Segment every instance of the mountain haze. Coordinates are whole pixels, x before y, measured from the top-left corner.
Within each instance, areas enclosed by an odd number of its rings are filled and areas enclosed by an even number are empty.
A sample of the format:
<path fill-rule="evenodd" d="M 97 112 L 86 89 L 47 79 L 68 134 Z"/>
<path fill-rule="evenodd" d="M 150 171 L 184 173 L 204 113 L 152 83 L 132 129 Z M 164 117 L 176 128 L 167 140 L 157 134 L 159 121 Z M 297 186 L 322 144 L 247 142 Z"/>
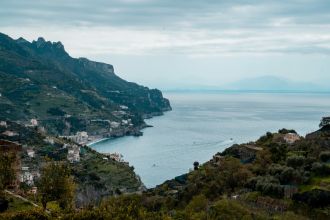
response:
<path fill-rule="evenodd" d="M 303 82 L 297 82 L 293 81 L 283 78 L 272 76 L 260 76 L 262 77 L 248 78 L 244 79 L 234 82 L 228 84 L 228 85 L 224 86 L 225 89 L 236 90 L 256 90 L 256 91 L 260 90 L 265 91 L 318 91 L 322 90 L 321 91 L 325 90 L 325 89 L 317 85 L 311 83 Z"/>

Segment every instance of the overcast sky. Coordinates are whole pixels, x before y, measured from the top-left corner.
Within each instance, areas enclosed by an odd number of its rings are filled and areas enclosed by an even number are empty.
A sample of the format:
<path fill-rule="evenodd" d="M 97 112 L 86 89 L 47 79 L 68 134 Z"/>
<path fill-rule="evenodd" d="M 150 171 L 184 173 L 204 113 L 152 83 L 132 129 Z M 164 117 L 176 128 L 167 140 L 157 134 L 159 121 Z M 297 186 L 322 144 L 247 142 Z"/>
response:
<path fill-rule="evenodd" d="M 170 88 L 201 86 L 220 86 L 239 79 L 269 75 L 287 78 L 293 80 L 325 84 L 330 78 L 330 0 L 276 0 L 272 1 L 260 0 L 98 0 L 0 0 L 0 31 L 16 38 L 21 36 L 30 41 L 40 36 L 51 41 L 61 41 L 69 53 L 75 57 L 82 57 L 113 64 L 118 75 L 130 81 L 138 82 L 151 87 Z"/>

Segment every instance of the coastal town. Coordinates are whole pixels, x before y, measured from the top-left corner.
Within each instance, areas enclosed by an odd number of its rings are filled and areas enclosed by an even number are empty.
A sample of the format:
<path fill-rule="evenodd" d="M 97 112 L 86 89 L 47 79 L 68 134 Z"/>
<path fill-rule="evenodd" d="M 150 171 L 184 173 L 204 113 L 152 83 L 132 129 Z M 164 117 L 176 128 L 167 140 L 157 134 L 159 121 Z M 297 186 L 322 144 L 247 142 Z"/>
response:
<path fill-rule="evenodd" d="M 86 154 L 86 150 L 89 150 L 88 145 L 97 139 L 94 137 L 90 137 L 86 131 L 82 131 L 70 136 L 49 136 L 44 133 L 44 128 L 40 126 L 37 119 L 31 119 L 30 122 L 21 126 L 15 123 L 7 121 L 0 121 L 0 155 L 15 155 L 14 159 L 13 168 L 16 176 L 10 187 L 11 191 L 20 194 L 37 195 L 38 191 L 37 185 L 36 183 L 40 177 L 42 168 L 46 165 L 49 156 L 61 159 L 75 166 L 81 162 L 81 156 Z M 25 127 L 28 131 L 32 130 L 43 136 L 42 142 L 44 143 L 43 146 L 35 146 L 32 144 L 24 143 L 20 143 L 19 139 L 25 135 L 26 130 L 21 129 Z M 116 152 L 108 153 L 100 154 L 104 161 L 115 161 L 128 167 L 129 163 L 123 160 L 123 156 Z M 119 127 L 119 124 L 113 123 L 114 127 Z M 28 191 L 22 192 L 22 186 Z M 44 148 L 50 149 L 45 152 Z"/>

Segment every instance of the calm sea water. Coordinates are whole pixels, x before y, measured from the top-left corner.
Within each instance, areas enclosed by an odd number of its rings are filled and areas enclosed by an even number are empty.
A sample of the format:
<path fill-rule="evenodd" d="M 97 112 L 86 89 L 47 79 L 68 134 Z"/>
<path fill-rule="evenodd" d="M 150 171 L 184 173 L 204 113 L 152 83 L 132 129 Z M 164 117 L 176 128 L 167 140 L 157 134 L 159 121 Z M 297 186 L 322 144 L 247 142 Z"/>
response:
<path fill-rule="evenodd" d="M 123 154 L 125 160 L 135 167 L 136 172 L 147 187 L 153 187 L 169 179 L 187 172 L 191 168 L 194 161 L 207 162 L 215 153 L 220 152 L 234 143 L 241 143 L 255 140 L 268 131 L 276 131 L 281 128 L 287 128 L 294 129 L 302 135 L 317 130 L 321 116 L 330 115 L 330 94 L 296 94 L 254 93 L 227 93 L 223 92 L 213 93 L 191 93 L 183 92 L 177 93 L 171 92 L 163 95 L 170 99 L 173 111 L 167 113 L 163 116 L 150 119 L 146 122 L 155 127 L 142 130 L 145 134 L 141 137 L 125 137 L 117 139 L 102 141 L 91 146 L 99 152 L 118 152 Z"/>

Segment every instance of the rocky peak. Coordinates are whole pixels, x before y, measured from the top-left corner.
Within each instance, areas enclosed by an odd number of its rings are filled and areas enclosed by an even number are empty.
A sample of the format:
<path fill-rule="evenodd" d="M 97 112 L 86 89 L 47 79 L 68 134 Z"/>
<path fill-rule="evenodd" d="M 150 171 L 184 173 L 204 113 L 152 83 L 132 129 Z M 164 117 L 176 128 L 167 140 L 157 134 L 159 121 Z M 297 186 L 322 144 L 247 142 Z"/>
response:
<path fill-rule="evenodd" d="M 35 43 L 37 47 L 38 48 L 43 47 L 46 43 L 45 39 L 41 37 L 40 37 L 36 40 L 38 41 L 34 41 L 33 40 L 33 44 L 35 42 Z"/>
<path fill-rule="evenodd" d="M 38 49 L 38 51 L 44 54 L 46 53 L 50 55 L 61 56 L 68 56 L 68 55 L 63 45 L 60 41 L 56 42 L 47 41 L 42 37 L 40 37 L 36 40 L 38 41 L 33 41 L 32 44 L 33 45 Z"/>
<path fill-rule="evenodd" d="M 64 51 L 65 49 L 64 50 L 64 46 L 59 40 L 58 42 L 54 42 L 53 44 L 56 48 Z"/>
<path fill-rule="evenodd" d="M 21 37 L 17 39 L 16 42 L 20 44 L 24 44 L 29 43 L 27 40 Z"/>

